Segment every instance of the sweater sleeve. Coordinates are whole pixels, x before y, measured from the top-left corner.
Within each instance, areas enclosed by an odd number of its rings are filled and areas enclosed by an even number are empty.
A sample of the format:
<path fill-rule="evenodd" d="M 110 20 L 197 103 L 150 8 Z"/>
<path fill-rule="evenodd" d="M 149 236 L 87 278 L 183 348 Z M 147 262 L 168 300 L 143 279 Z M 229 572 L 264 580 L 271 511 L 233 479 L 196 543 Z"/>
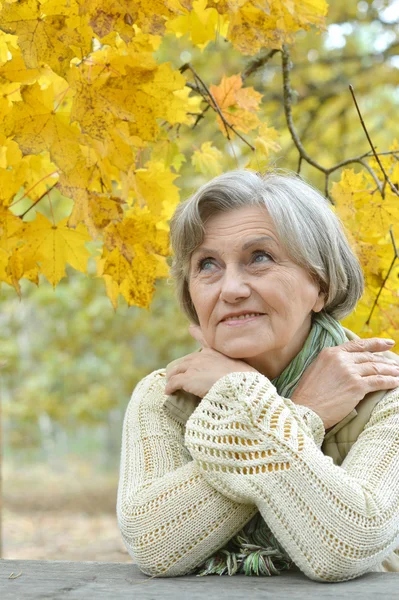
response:
<path fill-rule="evenodd" d="M 342 581 L 355 578 L 378 566 L 399 544 L 399 388 L 386 394 L 374 409 L 368 423 L 340 467 L 335 465 L 330 457 L 324 455 L 298 413 L 298 407 L 289 400 L 278 395 L 276 389 L 265 376 L 255 373 L 232 373 L 221 378 L 211 389 L 189 418 L 186 427 L 186 445 L 204 477 L 220 492 L 237 502 L 254 503 L 277 539 L 299 568 L 310 578 L 317 581 Z"/>
<path fill-rule="evenodd" d="M 164 393 L 165 383 L 164 370 L 159 370 L 144 378 L 135 388 L 124 417 L 117 509 L 118 524 L 127 550 L 142 571 L 148 575 L 163 577 L 185 575 L 192 571 L 210 555 L 228 542 L 258 511 L 254 503 L 242 504 L 226 497 L 209 484 L 184 445 L 185 424 L 164 410 L 163 404 L 167 397 Z"/>

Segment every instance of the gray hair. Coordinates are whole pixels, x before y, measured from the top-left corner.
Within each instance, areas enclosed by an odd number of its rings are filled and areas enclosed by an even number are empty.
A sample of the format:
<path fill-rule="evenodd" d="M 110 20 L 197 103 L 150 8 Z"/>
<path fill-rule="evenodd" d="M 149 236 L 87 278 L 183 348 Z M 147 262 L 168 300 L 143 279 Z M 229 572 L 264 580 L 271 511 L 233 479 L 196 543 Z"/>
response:
<path fill-rule="evenodd" d="M 295 173 L 278 170 L 272 170 L 262 174 L 249 169 L 241 169 L 228 172 L 212 179 L 185 201 L 178 205 L 170 223 L 171 242 L 174 255 L 171 271 L 175 281 L 177 296 L 180 306 L 193 323 L 199 324 L 197 314 L 189 293 L 190 260 L 193 252 L 203 241 L 205 234 L 205 223 L 212 215 L 248 206 L 257 206 L 266 208 L 275 226 L 279 240 L 293 261 L 308 271 L 326 295 L 324 311 L 338 320 L 342 319 L 353 311 L 364 290 L 364 279 L 360 263 L 350 246 L 342 223 L 332 210 L 327 199 Z"/>

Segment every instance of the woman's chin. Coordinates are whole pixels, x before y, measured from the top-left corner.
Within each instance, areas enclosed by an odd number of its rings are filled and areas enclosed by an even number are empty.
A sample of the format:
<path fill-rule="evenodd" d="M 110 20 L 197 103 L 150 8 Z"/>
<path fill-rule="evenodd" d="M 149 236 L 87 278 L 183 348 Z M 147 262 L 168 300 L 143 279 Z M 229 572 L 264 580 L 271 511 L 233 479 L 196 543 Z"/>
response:
<path fill-rule="evenodd" d="M 260 348 L 259 346 L 252 344 L 243 344 L 240 340 L 236 343 L 227 343 L 221 344 L 215 347 L 216 351 L 217 350 L 226 356 L 233 359 L 244 360 L 246 361 L 247 359 L 254 358 L 268 350 L 264 347 Z"/>

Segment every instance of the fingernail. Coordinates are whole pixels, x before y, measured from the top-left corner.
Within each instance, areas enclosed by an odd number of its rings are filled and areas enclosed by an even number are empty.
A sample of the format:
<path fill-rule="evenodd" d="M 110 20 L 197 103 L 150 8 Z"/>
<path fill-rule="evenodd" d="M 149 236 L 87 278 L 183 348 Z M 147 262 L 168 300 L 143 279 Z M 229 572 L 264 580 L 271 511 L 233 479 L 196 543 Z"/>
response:
<path fill-rule="evenodd" d="M 390 339 L 386 339 L 385 342 L 389 345 L 394 345 L 396 343 L 395 340 Z"/>

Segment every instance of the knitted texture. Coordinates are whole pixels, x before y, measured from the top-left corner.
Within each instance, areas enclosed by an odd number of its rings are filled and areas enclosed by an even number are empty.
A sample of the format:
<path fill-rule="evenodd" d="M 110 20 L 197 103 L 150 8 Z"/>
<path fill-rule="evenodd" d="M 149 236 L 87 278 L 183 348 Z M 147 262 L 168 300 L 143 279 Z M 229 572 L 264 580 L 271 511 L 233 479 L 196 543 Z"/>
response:
<path fill-rule="evenodd" d="M 259 373 L 233 373 L 220 378 L 202 400 L 184 425 L 164 409 L 165 370 L 161 369 L 144 378 L 135 388 L 126 411 L 123 428 L 120 474 L 117 505 L 118 522 L 127 550 L 143 572 L 149 575 L 167 577 L 192 573 L 210 557 L 227 544 L 257 515 L 259 527 L 266 523 L 275 538 L 290 558 L 308 577 L 317 581 L 344 581 L 378 569 L 379 565 L 399 544 L 399 389 L 392 390 L 376 405 L 365 428 L 339 467 L 320 450 L 324 433 L 323 423 L 316 413 L 278 394 L 275 386 Z"/>
<path fill-rule="evenodd" d="M 214 574 L 222 575 L 227 573 L 230 577 L 237 573 L 244 573 L 249 576 L 254 575 L 279 575 L 281 571 L 290 569 L 293 563 L 291 559 L 275 538 L 267 525 L 258 513 L 229 543 L 226 547 L 221 549 L 195 571 L 199 576 Z M 337 320 L 322 311 L 313 315 L 311 330 L 301 350 L 278 377 L 271 381 L 281 396 L 290 398 L 299 383 L 301 377 L 306 369 L 317 357 L 323 348 L 336 346 L 345 342 L 346 338 L 343 328 Z"/>

